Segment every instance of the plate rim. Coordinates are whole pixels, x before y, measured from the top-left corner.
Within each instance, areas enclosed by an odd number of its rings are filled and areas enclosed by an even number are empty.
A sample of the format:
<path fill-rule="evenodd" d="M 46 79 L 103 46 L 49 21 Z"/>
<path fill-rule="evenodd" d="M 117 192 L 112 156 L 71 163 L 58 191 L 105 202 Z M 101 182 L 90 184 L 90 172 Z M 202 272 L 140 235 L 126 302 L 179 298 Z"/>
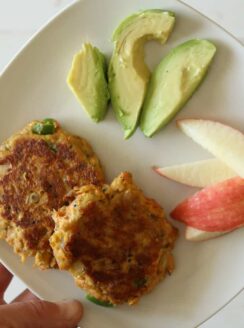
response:
<path fill-rule="evenodd" d="M 211 18 L 207 16 L 198 10 L 194 8 L 190 5 L 181 0 L 174 0 L 194 11 L 216 26 L 220 29 L 222 30 L 228 35 L 236 42 L 240 45 L 243 50 L 244 48 L 244 43 L 240 40 L 233 34 L 221 25 Z M 205 322 L 206 323 L 214 317 L 219 313 L 221 312 L 237 298 L 244 290 L 244 284 L 243 287 L 237 292 L 225 303 L 218 309 L 211 314 L 205 319 L 195 326 L 194 328 L 198 328 L 202 326 Z"/>
<path fill-rule="evenodd" d="M 76 4 L 80 2 L 84 2 L 86 0 L 71 0 L 72 2 L 66 5 L 60 10 L 55 14 L 53 15 L 42 24 L 41 25 L 23 44 L 15 53 L 9 61 L 5 64 L 3 68 L 0 72 L 0 79 L 4 78 L 3 77 L 7 72 L 10 67 L 18 58 L 22 53 L 39 35 L 39 34 L 43 32 L 53 23 L 61 16 L 72 7 L 76 5 Z"/>
<path fill-rule="evenodd" d="M 186 3 L 182 0 L 175 0 L 175 1 L 180 3 L 185 6 L 194 11 L 200 15 L 202 16 L 213 24 L 217 26 L 218 28 L 222 30 L 232 38 L 243 48 L 244 48 L 244 42 L 243 42 L 231 32 L 229 31 L 224 27 L 220 24 L 218 23 L 213 19 L 204 14 L 197 9 L 194 8 L 190 5 Z"/>
<path fill-rule="evenodd" d="M 0 73 L 0 80 L 5 75 L 10 67 L 17 59 L 25 49 L 26 48 L 30 45 L 32 41 L 37 38 L 39 34 L 43 32 L 53 23 L 61 16 L 72 7 L 78 4 L 89 0 L 72 0 L 72 2 L 68 4 L 62 9 L 52 16 L 45 22 L 40 26 L 32 36 L 27 39 L 19 49 L 8 62 L 7 65 L 6 63 Z M 244 43 L 236 37 L 236 36 L 221 25 L 211 18 L 207 16 L 198 10 L 194 8 L 190 5 L 186 3 L 182 0 L 172 0 L 190 9 L 203 17 L 207 20 L 209 21 L 228 35 L 239 45 L 243 48 L 244 48 Z"/>
<path fill-rule="evenodd" d="M 8 71 L 15 62 L 22 54 L 27 47 L 30 46 L 33 41 L 38 38 L 39 34 L 43 33 L 52 24 L 58 19 L 66 12 L 70 10 L 75 6 L 80 3 L 85 2 L 89 0 L 73 0 L 63 8 L 53 15 L 36 30 L 23 44 L 19 49 L 12 57 L 4 66 L 0 73 L 0 81 L 8 72 Z M 184 2 L 183 0 L 172 0 L 177 3 L 178 3 L 196 13 L 201 16 L 212 24 L 216 27 L 221 30 L 235 41 L 242 50 L 244 50 L 244 42 L 243 42 L 231 32 L 217 22 L 189 4 Z M 194 328 L 198 328 L 200 327 L 214 317 L 223 310 L 237 298 L 244 290 L 244 284 L 243 287 L 233 295 L 230 299 L 211 314 L 205 319 L 198 323 Z M 37 296 L 42 299 L 42 298 L 38 293 L 34 292 L 30 284 L 12 270 L 6 262 L 1 257 L 1 261 L 4 265 L 11 273 L 15 275 Z"/>

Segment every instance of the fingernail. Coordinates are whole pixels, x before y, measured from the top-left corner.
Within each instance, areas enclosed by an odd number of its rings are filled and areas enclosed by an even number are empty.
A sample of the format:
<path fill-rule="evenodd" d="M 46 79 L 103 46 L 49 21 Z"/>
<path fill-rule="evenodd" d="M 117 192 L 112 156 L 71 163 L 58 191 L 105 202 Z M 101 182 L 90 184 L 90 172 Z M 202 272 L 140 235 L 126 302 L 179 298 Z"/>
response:
<path fill-rule="evenodd" d="M 83 308 L 80 302 L 76 300 L 72 300 L 70 301 L 66 301 L 58 303 L 59 306 L 62 313 L 62 318 L 63 316 L 64 320 L 70 321 L 76 324 L 77 323 L 81 320 L 83 313 Z"/>

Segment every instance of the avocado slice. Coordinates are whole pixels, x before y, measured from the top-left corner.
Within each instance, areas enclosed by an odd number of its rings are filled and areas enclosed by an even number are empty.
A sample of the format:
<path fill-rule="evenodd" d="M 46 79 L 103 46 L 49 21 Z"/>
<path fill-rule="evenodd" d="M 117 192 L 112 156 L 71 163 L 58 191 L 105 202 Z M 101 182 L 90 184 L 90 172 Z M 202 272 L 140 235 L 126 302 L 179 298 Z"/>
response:
<path fill-rule="evenodd" d="M 184 43 L 171 50 L 169 54 L 164 58 L 156 68 L 152 75 L 148 88 L 140 120 L 140 128 L 147 137 L 150 137 L 171 120 L 189 99 L 204 78 L 215 54 L 216 48 L 214 44 L 206 40 L 194 39 Z"/>
<path fill-rule="evenodd" d="M 107 69 L 105 56 L 100 52 L 98 48 L 94 47 L 89 43 L 85 43 L 82 47 L 81 51 L 74 56 L 71 68 L 67 79 L 67 83 L 77 99 L 93 121 L 98 122 L 104 118 L 106 114 L 108 106 L 109 94 L 106 76 Z"/>
<path fill-rule="evenodd" d="M 150 72 L 144 61 L 144 52 L 143 48 L 146 41 L 150 39 L 158 39 L 162 44 L 165 43 L 173 28 L 175 21 L 175 17 L 172 12 L 156 9 L 154 10 L 147 10 L 139 12 L 130 16 L 123 21 L 121 23 L 115 31 L 113 35 L 114 49 L 112 57 L 110 62 L 108 75 L 109 79 L 109 87 L 113 109 L 119 122 L 123 125 L 125 139 L 129 138 L 134 132 L 137 126 L 139 116 L 145 95 L 147 86 L 150 76 Z"/>

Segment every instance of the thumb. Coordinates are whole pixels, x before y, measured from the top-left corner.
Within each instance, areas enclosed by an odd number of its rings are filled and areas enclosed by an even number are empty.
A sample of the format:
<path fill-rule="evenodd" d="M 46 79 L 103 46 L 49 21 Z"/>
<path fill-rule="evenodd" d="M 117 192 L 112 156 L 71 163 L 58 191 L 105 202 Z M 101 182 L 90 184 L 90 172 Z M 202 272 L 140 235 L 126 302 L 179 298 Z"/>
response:
<path fill-rule="evenodd" d="M 72 328 L 76 327 L 80 320 L 83 314 L 83 309 L 81 303 L 77 301 L 62 302 L 58 303 L 53 303 L 45 301 L 35 300 L 37 301 L 33 301 L 18 303 L 13 303 L 8 305 L 4 305 L 0 306 L 0 327 L 23 328 Z"/>

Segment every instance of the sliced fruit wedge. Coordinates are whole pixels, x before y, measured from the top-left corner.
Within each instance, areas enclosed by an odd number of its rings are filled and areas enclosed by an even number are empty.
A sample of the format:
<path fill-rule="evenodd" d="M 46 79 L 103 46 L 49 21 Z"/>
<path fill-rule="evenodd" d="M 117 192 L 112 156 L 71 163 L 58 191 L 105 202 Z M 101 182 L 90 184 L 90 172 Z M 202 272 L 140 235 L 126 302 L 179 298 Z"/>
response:
<path fill-rule="evenodd" d="M 217 122 L 208 120 L 196 119 L 185 119 L 183 120 L 179 120 L 177 123 L 180 128 L 185 134 L 193 139 L 197 143 L 207 150 L 231 168 L 240 176 L 244 179 L 244 134 L 237 130 L 227 125 Z"/>
<path fill-rule="evenodd" d="M 208 240 L 214 238 L 221 236 L 229 232 L 230 231 L 222 232 L 209 232 L 201 230 L 188 226 L 187 225 L 185 232 L 185 236 L 186 240 L 195 242 Z"/>
<path fill-rule="evenodd" d="M 211 159 L 207 160 L 199 161 L 178 165 L 175 165 L 161 168 L 157 167 L 153 168 L 155 172 L 162 176 L 180 183 L 188 185 L 194 187 L 200 187 L 200 188 L 215 184 L 233 177 L 237 175 L 234 171 L 221 161 L 217 159 Z"/>
<path fill-rule="evenodd" d="M 140 125 L 141 129 L 146 136 L 150 137 L 169 122 L 185 104 L 189 99 L 200 84 L 206 74 L 216 52 L 216 46 L 207 40 L 195 39 L 184 43 L 171 50 L 167 56 L 163 58 L 153 73 L 150 80 L 140 120 Z"/>
<path fill-rule="evenodd" d="M 157 9 L 145 10 L 134 14 L 128 17 L 119 24 L 113 35 L 114 49 L 110 63 L 108 75 L 109 79 L 109 86 L 112 104 L 116 117 L 123 127 L 125 140 L 133 134 L 137 127 L 139 117 L 145 96 L 148 82 L 151 74 L 144 60 L 144 45 L 148 40 L 153 39 L 158 40 L 162 45 L 166 42 L 174 26 L 175 20 L 174 13 Z"/>
<path fill-rule="evenodd" d="M 81 51 L 76 54 L 73 59 L 72 65 L 67 78 L 67 83 L 73 93 L 81 105 L 93 121 L 96 122 L 103 120 L 107 112 L 108 107 L 109 95 L 108 86 L 106 78 L 106 74 L 107 68 L 105 56 L 99 51 L 100 50 L 89 43 L 85 43 L 82 47 Z"/>
<path fill-rule="evenodd" d="M 212 186 L 206 188 L 198 192 L 178 205 L 172 212 L 171 215 L 173 219 L 180 221 L 191 227 L 197 228 L 197 229 L 209 232 L 225 232 L 233 230 L 244 225 L 244 179 L 236 176 L 235 178 L 229 179 Z"/>

